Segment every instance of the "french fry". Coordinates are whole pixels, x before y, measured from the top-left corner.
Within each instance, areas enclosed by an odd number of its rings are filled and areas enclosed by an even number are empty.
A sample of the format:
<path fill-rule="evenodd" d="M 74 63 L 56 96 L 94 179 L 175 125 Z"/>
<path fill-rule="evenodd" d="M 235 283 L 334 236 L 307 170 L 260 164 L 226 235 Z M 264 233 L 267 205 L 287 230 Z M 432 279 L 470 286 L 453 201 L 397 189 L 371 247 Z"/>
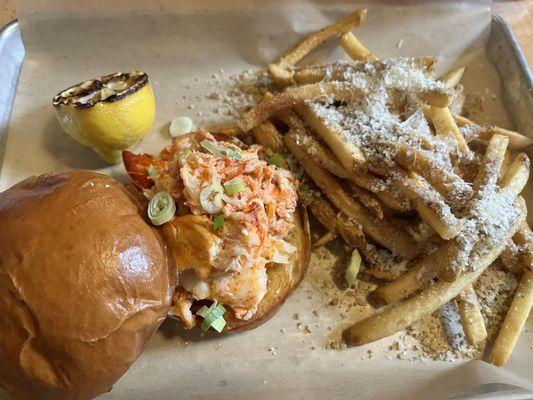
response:
<path fill-rule="evenodd" d="M 292 72 L 287 70 L 301 60 L 315 48 L 321 44 L 335 37 L 338 37 L 363 23 L 366 17 L 366 10 L 358 10 L 353 13 L 346 16 L 332 25 L 313 33 L 300 42 L 279 60 L 278 63 L 269 65 L 269 69 L 274 78 L 275 82 L 281 87 L 287 86 L 292 83 Z"/>
<path fill-rule="evenodd" d="M 272 123 L 267 121 L 252 129 L 252 134 L 256 142 L 262 145 L 266 149 L 270 149 L 274 152 L 283 153 L 284 151 L 284 147 L 282 135 Z"/>
<path fill-rule="evenodd" d="M 276 113 L 276 117 L 297 133 L 300 138 L 299 141 L 306 150 L 309 155 L 324 168 L 337 177 L 350 180 L 362 188 L 376 194 L 376 197 L 386 205 L 394 210 L 402 212 L 408 211 L 412 209 L 409 203 L 402 198 L 396 198 L 388 192 L 385 182 L 379 178 L 371 174 L 363 173 L 353 173 L 345 169 L 338 159 L 329 148 L 325 146 L 308 133 L 305 124 L 296 113 L 289 109 L 285 109 Z"/>
<path fill-rule="evenodd" d="M 487 333 L 483 317 L 479 308 L 479 303 L 475 292 L 472 285 L 470 283 L 455 299 L 461 319 L 461 323 L 463 327 L 467 340 L 470 344 L 475 345 L 483 341 L 487 338 Z"/>
<path fill-rule="evenodd" d="M 465 139 L 459 129 L 448 107 L 441 108 L 437 107 L 430 107 L 429 112 L 431 120 L 435 128 L 436 134 L 444 137 L 448 136 L 451 137 L 457 141 L 457 148 L 460 152 L 465 154 L 470 151 Z"/>
<path fill-rule="evenodd" d="M 317 219 L 328 231 L 332 232 L 336 232 L 336 213 L 328 201 L 320 197 L 314 197 L 312 201 L 309 204 L 309 208 L 313 214 Z"/>
<path fill-rule="evenodd" d="M 238 124 L 239 128 L 244 132 L 248 132 L 280 110 L 290 107 L 307 100 L 312 100 L 316 101 L 329 98 L 336 100 L 349 102 L 362 95 L 362 91 L 353 85 L 347 83 L 329 82 L 318 83 L 296 87 L 289 87 L 282 93 L 269 97 L 265 97 L 253 108 L 244 114 Z"/>
<path fill-rule="evenodd" d="M 477 202 L 482 201 L 485 194 L 485 190 L 492 190 L 497 184 L 501 166 L 503 162 L 508 142 L 508 138 L 501 135 L 496 135 L 490 140 L 473 184 L 473 195 L 469 204 L 472 208 Z M 453 263 L 448 263 L 441 268 L 438 272 L 438 277 L 443 280 L 450 281 L 456 280 L 462 270 Z M 517 184 L 518 176 L 514 176 L 507 179 L 507 185 Z"/>
<path fill-rule="evenodd" d="M 466 69 L 465 67 L 462 67 L 452 70 L 445 74 L 440 77 L 439 80 L 444 83 L 451 87 L 454 87 L 458 85 L 462 78 Z"/>
<path fill-rule="evenodd" d="M 525 221 L 513 238 L 513 241 L 522 249 L 520 257 L 524 269 L 527 269 L 533 271 L 533 233 L 530 228 Z"/>
<path fill-rule="evenodd" d="M 453 91 L 449 90 L 448 91 L 437 88 L 432 89 L 428 89 L 420 91 L 418 95 L 420 99 L 427 103 L 428 105 L 436 107 L 448 107 L 451 103 L 453 96 Z"/>
<path fill-rule="evenodd" d="M 486 127 L 482 127 L 479 138 L 483 140 L 490 140 L 495 134 L 506 136 L 509 140 L 510 143 L 509 148 L 512 150 L 518 150 L 523 149 L 533 144 L 533 139 L 527 137 L 517 132 L 512 131 L 497 127 L 493 126 Z"/>
<path fill-rule="evenodd" d="M 313 243 L 312 247 L 315 248 L 321 247 L 326 245 L 330 242 L 336 239 L 337 235 L 335 232 L 328 231 L 322 236 Z"/>
<path fill-rule="evenodd" d="M 507 270 L 512 273 L 518 276 L 523 272 L 524 268 L 522 261 L 520 252 L 518 246 L 515 244 L 514 239 L 509 242 L 507 247 L 504 249 L 500 255 L 500 259 Z M 519 233 L 517 232 L 515 236 Z"/>
<path fill-rule="evenodd" d="M 336 176 L 345 179 L 349 179 L 361 187 L 374 193 L 383 192 L 384 202 L 392 204 L 396 206 L 400 200 L 389 200 L 389 196 L 384 192 L 386 186 L 384 181 L 370 174 L 359 173 L 355 174 L 345 169 L 336 156 L 329 148 L 325 146 L 308 133 L 306 125 L 298 115 L 290 109 L 284 109 L 275 114 L 280 120 L 300 136 L 299 140 L 309 155 L 323 167 Z M 403 205 L 391 208 L 404 210 Z"/>
<path fill-rule="evenodd" d="M 380 251 L 386 251 L 384 250 L 380 250 L 371 244 L 365 243 L 365 245 L 358 247 L 359 250 L 365 260 L 362 267 L 362 272 L 363 272 L 375 278 L 389 282 L 399 278 L 402 272 L 402 268 L 384 268 L 382 259 L 383 255 L 379 255 Z M 398 263 L 406 265 L 407 261 L 403 260 Z M 390 254 L 386 257 L 393 257 Z"/>
<path fill-rule="evenodd" d="M 378 220 L 371 217 L 368 212 L 362 205 L 351 198 L 342 188 L 335 178 L 328 172 L 315 163 L 298 144 L 293 131 L 289 131 L 284 137 L 284 142 L 287 147 L 299 162 L 310 177 L 336 207 L 347 216 L 351 218 L 362 226 L 364 232 L 376 241 L 396 254 L 408 259 L 412 259 L 418 254 L 419 250 L 417 245 L 412 239 L 383 220 Z"/>
<path fill-rule="evenodd" d="M 285 108 L 275 113 L 275 117 L 288 127 L 294 130 L 299 131 L 306 131 L 307 127 L 303 121 L 296 113 L 296 112 L 289 108 Z"/>
<path fill-rule="evenodd" d="M 415 173 L 411 173 L 409 178 L 402 179 L 397 181 L 397 187 L 414 202 L 421 219 L 434 229 L 443 239 L 448 240 L 458 235 L 462 226 L 462 221 L 453 214 L 441 195 L 419 176 Z"/>
<path fill-rule="evenodd" d="M 436 276 L 437 272 L 453 255 L 458 244 L 452 241 L 443 245 L 435 252 L 423 258 L 414 265 L 408 272 L 397 279 L 385 285 L 378 288 L 372 293 L 372 297 L 377 304 L 390 304 L 400 300 L 416 292 L 432 281 Z"/>
<path fill-rule="evenodd" d="M 471 260 L 468 271 L 463 273 L 455 280 L 451 282 L 439 281 L 425 290 L 403 302 L 388 309 L 381 313 L 375 314 L 353 325 L 346 333 L 346 341 L 353 345 L 360 345 L 378 340 L 391 335 L 413 324 L 424 316 L 432 313 L 455 297 L 466 287 L 472 284 L 498 256 L 505 246 L 506 242 L 512 237 L 525 217 L 526 209 L 524 200 L 520 199 L 521 218 L 509 227 L 501 239 L 496 245 L 478 257 Z M 483 245 L 483 238 L 479 244 Z"/>
<path fill-rule="evenodd" d="M 354 36 L 352 32 L 345 32 L 341 37 L 340 42 L 342 47 L 351 58 L 356 61 L 365 61 L 367 60 L 372 61 L 376 61 L 377 59 L 370 50 L 369 50 Z"/>
<path fill-rule="evenodd" d="M 494 364 L 500 366 L 504 365 L 508 360 L 513 350 L 517 340 L 525 324 L 533 304 L 533 272 L 530 270 L 525 270 L 516 291 L 512 302 L 490 354 L 489 361 Z"/>
<path fill-rule="evenodd" d="M 384 213 L 383 208 L 379 200 L 370 193 L 361 188 L 355 184 L 351 184 L 350 189 L 352 196 L 362 204 L 369 210 L 372 215 L 379 219 L 383 219 Z"/>
<path fill-rule="evenodd" d="M 479 194 L 480 191 L 487 187 L 491 187 L 495 186 L 498 180 L 501 166 L 505 157 L 507 146 L 509 141 L 507 137 L 502 135 L 494 135 L 491 139 L 487 148 L 473 185 L 474 194 L 475 193 Z M 506 174 L 502 181 L 509 183 L 516 183 L 516 179 L 512 179 L 508 178 L 509 174 Z"/>
<path fill-rule="evenodd" d="M 352 247 L 361 249 L 366 246 L 366 238 L 364 233 L 358 224 L 352 220 L 341 213 L 338 213 L 336 220 L 336 229 L 338 233 L 348 245 Z"/>
<path fill-rule="evenodd" d="M 506 186 L 518 195 L 523 188 L 524 188 L 527 182 L 529 177 L 530 165 L 530 161 L 526 154 L 521 153 L 516 156 L 514 160 L 510 165 L 500 181 L 500 185 Z"/>
<path fill-rule="evenodd" d="M 501 181 L 509 169 L 509 168 L 511 164 L 511 155 L 509 150 L 506 150 L 504 158 L 501 166 L 500 169 L 499 180 L 500 178 L 499 184 L 501 184 Z"/>
<path fill-rule="evenodd" d="M 342 129 L 339 124 L 334 123 L 328 124 L 307 104 L 301 104 L 296 107 L 296 111 L 307 123 L 324 141 L 330 148 L 337 157 L 346 170 L 351 172 L 356 171 L 365 171 L 366 158 L 362 150 L 352 142 L 346 139 Z"/>
<path fill-rule="evenodd" d="M 376 193 L 376 197 L 385 205 L 391 209 L 398 212 L 402 213 L 407 212 L 413 209 L 412 205 L 407 198 L 402 197 L 395 195 L 388 191 L 382 191 Z"/>
<path fill-rule="evenodd" d="M 333 152 L 308 133 L 300 124 L 293 124 L 292 128 L 295 133 L 295 138 L 300 146 L 305 150 L 307 154 L 317 162 L 321 166 L 337 177 L 349 179 L 353 173 L 351 174 L 344 168 Z"/>
<path fill-rule="evenodd" d="M 353 247 L 362 248 L 366 247 L 366 240 L 364 234 L 357 224 L 352 221 L 346 216 L 336 212 L 326 199 L 318 197 L 314 197 L 312 202 L 309 205 L 310 210 L 320 223 L 331 232 L 337 232 L 349 246 Z"/>
<path fill-rule="evenodd" d="M 400 166 L 413 171 L 425 178 L 446 200 L 448 204 L 454 205 L 458 203 L 460 205 L 470 198 L 472 191 L 469 185 L 458 175 L 451 171 L 441 168 L 435 160 L 427 153 L 421 150 L 418 150 L 406 145 L 398 145 L 394 159 Z"/>
<path fill-rule="evenodd" d="M 533 139 L 525 136 L 517 132 L 509 130 L 495 126 L 481 126 L 465 117 L 458 115 L 454 115 L 454 118 L 458 126 L 462 126 L 471 125 L 476 126 L 479 130 L 479 139 L 487 141 L 491 139 L 494 134 L 502 135 L 508 137 L 509 141 L 509 149 L 514 151 L 523 149 L 533 144 Z"/>
<path fill-rule="evenodd" d="M 221 127 L 216 127 L 210 130 L 212 134 L 217 135 L 238 136 L 244 133 L 237 127 L 235 126 L 219 126 Z"/>
<path fill-rule="evenodd" d="M 327 81 L 345 81 L 352 72 L 364 71 L 365 62 L 347 63 L 342 63 L 338 63 L 322 66 L 307 66 L 300 68 L 296 68 L 294 71 L 294 79 L 298 85 L 314 83 L 324 80 Z M 423 56 L 421 57 L 415 57 L 411 59 L 411 63 L 415 66 L 422 69 L 426 75 L 430 75 L 435 67 L 436 61 L 434 57 Z M 377 59 L 371 62 L 375 63 L 380 61 Z"/>
<path fill-rule="evenodd" d="M 453 94 L 451 103 L 448 108 L 452 114 L 453 115 L 460 114 L 463 110 L 466 99 L 466 97 L 463 85 L 459 84 L 454 88 L 454 92 Z M 455 117 L 454 120 L 455 122 Z"/>

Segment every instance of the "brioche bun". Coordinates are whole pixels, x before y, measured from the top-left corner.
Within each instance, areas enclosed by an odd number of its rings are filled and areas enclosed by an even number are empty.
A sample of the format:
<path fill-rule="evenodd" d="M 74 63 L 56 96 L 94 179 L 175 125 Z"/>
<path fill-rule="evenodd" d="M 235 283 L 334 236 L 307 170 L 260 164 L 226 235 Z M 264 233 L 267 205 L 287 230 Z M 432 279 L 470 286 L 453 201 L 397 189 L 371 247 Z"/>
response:
<path fill-rule="evenodd" d="M 125 186 L 107 176 L 87 171 L 68 171 L 60 173 L 29 178 L 0 194 L 0 384 L 18 398 L 35 400 L 88 399 L 110 390 L 115 381 L 123 375 L 140 354 L 146 343 L 166 317 L 175 283 L 167 258 L 165 247 L 158 234 L 144 219 L 143 205 Z"/>

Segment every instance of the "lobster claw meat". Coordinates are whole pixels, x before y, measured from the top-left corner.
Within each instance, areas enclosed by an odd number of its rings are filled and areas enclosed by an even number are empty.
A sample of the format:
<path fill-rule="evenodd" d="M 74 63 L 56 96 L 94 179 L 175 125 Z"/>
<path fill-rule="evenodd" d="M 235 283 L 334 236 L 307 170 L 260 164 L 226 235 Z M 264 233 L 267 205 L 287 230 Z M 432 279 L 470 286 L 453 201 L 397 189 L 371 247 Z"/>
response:
<path fill-rule="evenodd" d="M 122 153 L 123 162 L 126 170 L 129 176 L 130 176 L 134 183 L 143 188 L 148 189 L 154 185 L 154 181 L 150 177 L 148 171 L 149 167 L 152 165 L 154 160 L 152 155 L 144 153 L 145 154 L 137 154 L 127 150 L 124 150 Z"/>

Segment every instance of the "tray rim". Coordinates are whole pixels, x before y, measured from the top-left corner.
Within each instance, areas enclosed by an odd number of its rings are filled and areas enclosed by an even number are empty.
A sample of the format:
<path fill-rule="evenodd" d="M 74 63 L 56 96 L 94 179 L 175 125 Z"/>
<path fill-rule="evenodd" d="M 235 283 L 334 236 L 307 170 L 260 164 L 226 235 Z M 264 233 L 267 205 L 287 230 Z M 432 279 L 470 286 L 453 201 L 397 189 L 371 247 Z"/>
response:
<path fill-rule="evenodd" d="M 10 20 L 6 23 L 0 27 L 0 36 L 8 29 L 13 25 L 18 24 L 18 19 L 16 18 L 11 20 Z"/>
<path fill-rule="evenodd" d="M 526 84 L 530 90 L 533 90 L 533 75 L 530 67 L 527 61 L 520 45 L 512 29 L 507 21 L 499 14 L 495 12 L 491 11 L 491 21 L 497 23 L 502 29 L 513 53 L 518 61 L 521 70 L 526 80 Z"/>
<path fill-rule="evenodd" d="M 499 14 L 491 10 L 491 25 L 496 24 L 500 26 L 507 42 L 510 45 L 512 53 L 517 60 L 522 74 L 525 79 L 524 83 L 528 88 L 528 89 L 533 91 L 533 75 L 530 67 L 512 29 L 507 21 Z M 2 40 L 4 35 L 8 34 L 11 30 L 20 29 L 20 24 L 19 19 L 15 18 L 0 26 L 0 43 Z M 8 116 L 3 130 L 0 124 L 0 144 L 1 144 L 4 134 L 7 135 L 11 115 Z M 18 88 L 18 82 L 17 83 L 11 97 L 8 107 L 12 108 Z M 1 173 L 4 155 L 0 150 L 0 173 Z M 14 79 L 18 81 L 18 79 L 20 75 L 20 67 Z M 20 66 L 24 62 L 25 54 L 21 60 Z M 0 63 L 2 63 L 2 59 L 0 57 Z"/>
<path fill-rule="evenodd" d="M 18 65 L 16 65 L 16 71 L 12 77 L 11 84 L 8 91 L 5 95 L 5 100 L 1 95 L 2 104 L 3 106 L 5 101 L 5 108 L 0 109 L 0 173 L 1 173 L 6 150 L 8 130 L 15 98 L 18 86 L 18 81 L 20 74 L 20 70 L 25 57 L 25 50 L 20 33 L 19 21 L 15 18 L 0 26 L 0 44 L 4 41 L 6 36 L 18 33 L 21 47 L 22 47 L 23 53 Z M 0 65 L 2 61 L 0 58 Z"/>

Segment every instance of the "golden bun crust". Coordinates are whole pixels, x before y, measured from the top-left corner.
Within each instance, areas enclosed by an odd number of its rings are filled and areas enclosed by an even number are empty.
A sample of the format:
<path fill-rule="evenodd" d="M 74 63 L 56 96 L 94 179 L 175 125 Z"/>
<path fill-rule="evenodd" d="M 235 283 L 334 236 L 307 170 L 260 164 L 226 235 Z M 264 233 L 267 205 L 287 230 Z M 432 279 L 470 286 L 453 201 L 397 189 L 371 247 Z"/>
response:
<path fill-rule="evenodd" d="M 107 176 L 87 171 L 68 171 L 60 173 L 29 178 L 0 194 L 0 384 L 20 399 L 88 399 L 110 390 L 115 381 L 126 372 L 142 351 L 146 343 L 166 317 L 174 285 L 165 247 L 158 234 L 144 219 L 143 204 L 120 183 Z"/>

